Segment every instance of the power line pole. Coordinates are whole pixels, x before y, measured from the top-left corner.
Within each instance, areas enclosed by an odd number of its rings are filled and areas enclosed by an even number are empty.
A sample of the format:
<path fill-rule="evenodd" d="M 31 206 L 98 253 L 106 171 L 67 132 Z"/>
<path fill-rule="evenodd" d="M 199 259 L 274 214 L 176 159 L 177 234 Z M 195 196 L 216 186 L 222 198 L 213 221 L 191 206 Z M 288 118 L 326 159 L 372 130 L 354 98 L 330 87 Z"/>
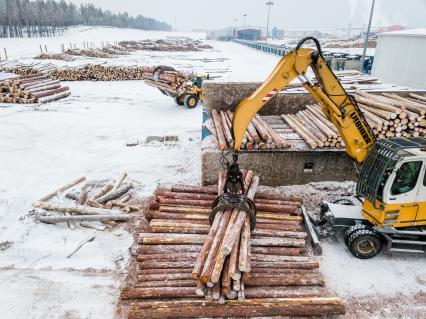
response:
<path fill-rule="evenodd" d="M 267 25 L 266 34 L 266 44 L 268 41 L 269 26 L 270 16 L 270 11 L 271 7 L 274 3 L 272 1 L 268 1 L 267 3 L 266 1 L 266 4 L 268 7 Z"/>
<path fill-rule="evenodd" d="M 375 0 L 372 0 L 372 2 L 370 14 L 369 21 L 365 38 L 363 53 L 361 61 L 360 71 L 362 72 L 365 61 L 366 54 L 368 43 L 369 35 L 371 27 L 372 20 L 374 8 L 375 2 Z"/>
<path fill-rule="evenodd" d="M 244 19 L 244 30 L 246 27 L 246 20 L 247 14 L 245 14 L 243 15 Z"/>

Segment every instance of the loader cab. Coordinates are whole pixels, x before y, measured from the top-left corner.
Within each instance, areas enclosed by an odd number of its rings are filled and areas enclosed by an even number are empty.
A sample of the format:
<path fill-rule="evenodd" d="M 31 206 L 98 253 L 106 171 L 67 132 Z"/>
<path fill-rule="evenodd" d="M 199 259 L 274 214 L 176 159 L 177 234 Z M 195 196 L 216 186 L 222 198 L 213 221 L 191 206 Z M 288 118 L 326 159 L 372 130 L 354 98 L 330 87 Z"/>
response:
<path fill-rule="evenodd" d="M 426 140 L 421 138 L 399 139 L 379 140 L 370 152 L 363 166 L 357 188 L 358 195 L 365 198 L 362 213 L 363 217 L 377 227 L 402 227 L 426 225 L 426 179 L 425 175 L 426 165 Z"/>

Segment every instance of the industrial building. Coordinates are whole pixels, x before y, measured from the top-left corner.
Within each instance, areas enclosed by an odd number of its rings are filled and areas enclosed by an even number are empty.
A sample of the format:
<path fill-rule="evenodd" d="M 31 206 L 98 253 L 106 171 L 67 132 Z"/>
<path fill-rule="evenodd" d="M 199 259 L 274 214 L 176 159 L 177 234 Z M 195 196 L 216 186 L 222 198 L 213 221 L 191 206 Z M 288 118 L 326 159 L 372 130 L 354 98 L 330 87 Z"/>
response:
<path fill-rule="evenodd" d="M 379 37 L 375 53 L 375 58 L 372 71 L 373 75 L 378 77 L 385 82 L 393 83 L 417 89 L 426 89 L 426 61 L 424 58 L 424 53 L 426 50 L 426 28 L 421 29 L 415 29 L 381 33 Z"/>

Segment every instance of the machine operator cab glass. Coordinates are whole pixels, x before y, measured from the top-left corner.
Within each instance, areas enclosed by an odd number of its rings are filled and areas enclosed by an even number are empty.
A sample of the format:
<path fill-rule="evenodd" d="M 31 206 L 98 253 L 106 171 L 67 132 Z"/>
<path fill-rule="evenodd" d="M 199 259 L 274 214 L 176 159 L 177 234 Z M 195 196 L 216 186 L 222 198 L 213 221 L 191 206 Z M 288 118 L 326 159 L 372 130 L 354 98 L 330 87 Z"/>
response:
<path fill-rule="evenodd" d="M 425 171 L 426 161 L 424 155 L 420 157 L 418 156 L 414 157 L 413 151 L 402 151 L 402 160 L 398 162 L 395 168 L 385 173 L 379 188 L 379 194 L 385 204 L 396 204 L 413 203 L 425 200 L 426 198 L 426 180 Z"/>

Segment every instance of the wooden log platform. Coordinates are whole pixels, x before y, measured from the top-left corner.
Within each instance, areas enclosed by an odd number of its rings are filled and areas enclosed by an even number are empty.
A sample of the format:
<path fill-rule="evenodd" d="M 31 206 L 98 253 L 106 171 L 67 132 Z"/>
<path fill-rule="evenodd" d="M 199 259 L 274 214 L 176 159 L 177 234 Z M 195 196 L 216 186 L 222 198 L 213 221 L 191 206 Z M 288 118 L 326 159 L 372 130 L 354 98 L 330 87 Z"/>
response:
<path fill-rule="evenodd" d="M 127 277 L 122 285 L 119 306 L 122 314 L 129 319 L 148 318 L 192 318 L 257 317 L 294 316 L 315 317 L 344 315 L 345 308 L 340 299 L 329 294 L 325 287 L 326 282 L 319 269 L 319 263 L 312 255 L 312 250 L 308 245 L 310 238 L 304 220 L 302 200 L 295 197 L 276 194 L 256 193 L 255 202 L 265 213 L 258 213 L 258 222 L 247 243 L 243 242 L 233 247 L 229 255 L 225 256 L 221 276 L 212 275 L 205 281 L 200 280 L 207 269 L 209 273 L 215 274 L 218 259 L 208 261 L 209 250 L 214 249 L 219 253 L 222 246 L 214 242 L 215 234 L 233 226 L 237 221 L 238 215 L 223 211 L 217 223 L 210 226 L 207 218 L 218 187 L 211 188 L 180 185 L 176 185 L 169 189 L 159 188 L 154 195 L 145 216 L 149 223 L 141 216 L 141 223 L 134 231 L 135 244 L 132 248 L 132 257 Z M 244 266 L 240 265 L 242 247 L 248 245 L 248 255 L 244 257 Z M 200 277 L 194 276 L 194 271 L 202 273 Z M 243 230 L 240 236 L 245 236 Z"/>

